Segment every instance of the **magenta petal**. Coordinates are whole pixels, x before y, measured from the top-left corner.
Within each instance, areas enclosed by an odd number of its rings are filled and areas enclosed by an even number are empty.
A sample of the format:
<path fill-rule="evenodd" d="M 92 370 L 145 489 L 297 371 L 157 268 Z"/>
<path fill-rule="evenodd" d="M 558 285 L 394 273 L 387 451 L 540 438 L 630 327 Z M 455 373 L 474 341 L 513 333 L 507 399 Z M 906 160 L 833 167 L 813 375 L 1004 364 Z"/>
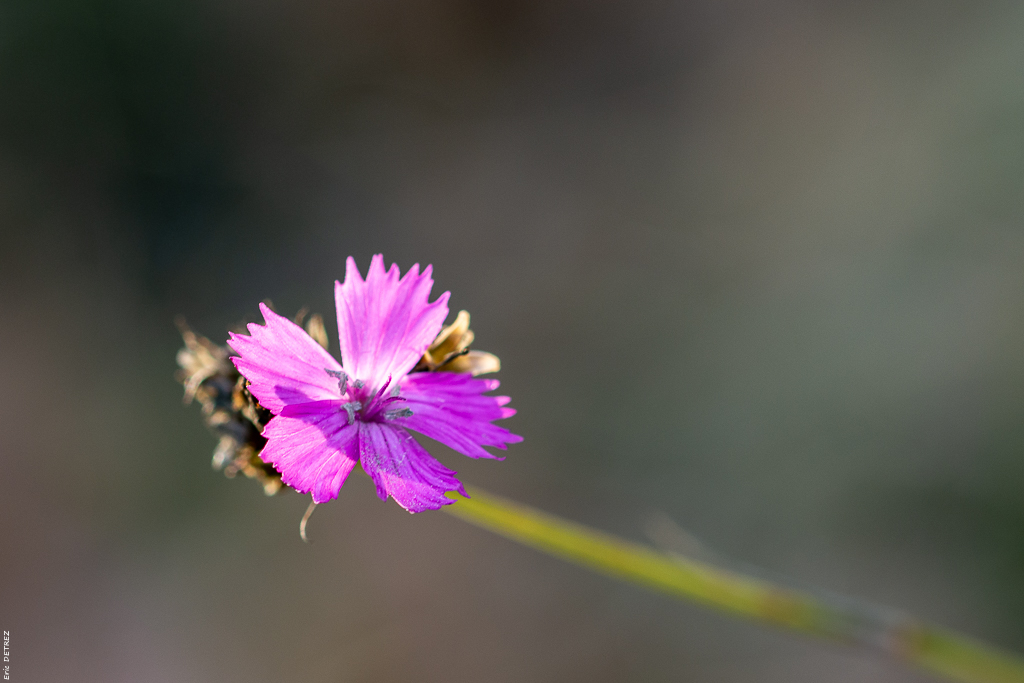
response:
<path fill-rule="evenodd" d="M 476 458 L 498 458 L 483 448 L 483 445 L 506 449 L 506 444 L 521 442 L 522 438 L 490 422 L 515 415 L 515 410 L 505 407 L 509 397 L 484 395 L 484 392 L 498 388 L 499 381 L 491 379 L 477 379 L 465 374 L 449 373 L 415 373 L 403 379 L 401 395 L 407 400 L 400 405 L 413 411 L 411 416 L 397 419 L 398 424 L 423 434 L 465 455 Z"/>
<path fill-rule="evenodd" d="M 239 371 L 250 383 L 249 389 L 263 407 L 277 415 L 286 405 L 339 398 L 338 379 L 329 375 L 324 369 L 342 370 L 337 361 L 297 325 L 260 304 L 267 325 L 262 326 L 254 323 L 247 325 L 251 336 L 231 333 L 228 343 L 240 356 L 230 358 Z"/>
<path fill-rule="evenodd" d="M 359 459 L 359 431 L 357 425 L 348 425 L 346 413 L 340 409 L 340 401 L 323 401 L 319 402 L 288 406 L 281 415 L 273 417 L 262 433 L 269 440 L 260 455 L 263 460 L 273 465 L 281 474 L 283 482 L 301 493 L 311 493 L 314 502 L 321 503 L 336 498 L 346 478 Z"/>
<path fill-rule="evenodd" d="M 448 313 L 447 302 L 450 293 L 446 292 L 432 303 L 427 302 L 433 284 L 430 265 L 420 275 L 417 263 L 400 279 L 397 264 L 385 272 L 383 257 L 378 254 L 373 257 L 364 282 L 354 261 L 350 256 L 346 263 L 346 277 L 343 284 L 336 282 L 335 293 L 342 361 L 351 378 L 364 381 L 372 390 L 379 388 L 389 375 L 399 377 L 411 370 L 440 330 Z"/>
<path fill-rule="evenodd" d="M 363 468 L 375 483 L 379 497 L 385 501 L 389 494 L 401 506 L 412 513 L 438 508 L 455 502 L 443 494 L 448 491 L 457 491 L 466 495 L 462 485 L 455 477 L 456 473 L 443 466 L 416 442 L 411 435 L 402 429 L 379 423 L 360 423 L 360 460 Z"/>

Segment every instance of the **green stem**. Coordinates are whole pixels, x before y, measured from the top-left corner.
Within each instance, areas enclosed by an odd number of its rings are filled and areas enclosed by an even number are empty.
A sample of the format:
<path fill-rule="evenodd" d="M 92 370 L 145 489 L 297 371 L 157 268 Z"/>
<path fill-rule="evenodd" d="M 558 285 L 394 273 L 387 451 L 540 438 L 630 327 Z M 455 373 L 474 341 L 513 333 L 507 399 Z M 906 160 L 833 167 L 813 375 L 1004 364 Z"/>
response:
<path fill-rule="evenodd" d="M 469 499 L 460 497 L 454 505 L 446 506 L 443 510 L 466 521 L 552 555 L 617 578 L 742 617 L 844 643 L 859 644 L 947 678 L 968 683 L 1024 683 L 1024 660 L 956 633 L 895 612 L 865 606 L 845 599 L 801 592 L 673 554 L 660 552 L 495 496 L 474 488 Z"/>

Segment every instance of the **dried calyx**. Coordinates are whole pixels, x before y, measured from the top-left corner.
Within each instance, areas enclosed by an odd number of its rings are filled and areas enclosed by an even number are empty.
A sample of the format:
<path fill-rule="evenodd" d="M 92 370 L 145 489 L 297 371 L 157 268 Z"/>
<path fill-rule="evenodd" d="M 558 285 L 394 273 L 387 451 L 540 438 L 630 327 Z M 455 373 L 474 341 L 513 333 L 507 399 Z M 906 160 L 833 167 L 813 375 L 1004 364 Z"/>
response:
<path fill-rule="evenodd" d="M 485 351 L 469 350 L 474 338 L 474 332 L 469 328 L 470 316 L 467 311 L 461 310 L 453 323 L 443 328 L 412 371 L 437 371 L 461 373 L 468 373 L 474 376 L 500 371 L 500 359 L 496 356 Z"/>
<path fill-rule="evenodd" d="M 240 473 L 259 482 L 267 495 L 273 495 L 285 488 L 277 471 L 258 456 L 267 442 L 261 432 L 273 415 L 260 405 L 247 388 L 247 383 L 229 359 L 233 352 L 226 346 L 218 345 L 192 331 L 180 316 L 176 321 L 186 345 L 176 353 L 180 369 L 175 377 L 185 386 L 184 402 L 188 404 L 195 400 L 201 405 L 204 421 L 220 438 L 211 465 L 231 479 Z M 412 372 L 453 372 L 477 375 L 499 371 L 501 365 L 498 357 L 486 352 L 468 349 L 475 336 L 469 328 L 469 312 L 460 311 L 455 321 L 443 329 Z M 323 318 L 315 313 L 305 321 L 304 330 L 323 348 L 328 348 L 328 338 Z M 303 308 L 295 317 L 296 324 L 302 325 L 308 311 Z"/>
<path fill-rule="evenodd" d="M 260 432 L 272 415 L 262 408 L 248 390 L 244 379 L 229 360 L 230 350 L 194 333 L 180 317 L 177 322 L 186 346 L 178 351 L 177 362 L 180 367 L 176 378 L 185 385 L 184 400 L 186 404 L 194 399 L 200 403 L 205 423 L 220 437 L 211 465 L 231 479 L 240 473 L 261 483 L 267 495 L 273 495 L 282 489 L 281 478 L 277 471 L 259 458 L 259 453 L 267 442 Z"/>

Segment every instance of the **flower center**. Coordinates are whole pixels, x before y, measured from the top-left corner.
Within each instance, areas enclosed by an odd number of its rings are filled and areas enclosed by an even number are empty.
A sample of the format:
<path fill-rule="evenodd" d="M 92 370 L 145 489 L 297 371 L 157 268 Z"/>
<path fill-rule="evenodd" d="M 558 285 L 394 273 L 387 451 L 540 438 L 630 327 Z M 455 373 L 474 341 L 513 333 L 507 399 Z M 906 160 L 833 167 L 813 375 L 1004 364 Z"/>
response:
<path fill-rule="evenodd" d="M 349 425 L 358 420 L 364 422 L 380 422 L 413 415 L 410 408 L 399 408 L 394 404 L 407 400 L 399 395 L 400 388 L 397 381 L 385 398 L 385 394 L 392 380 L 390 376 L 381 388 L 372 397 L 363 380 L 355 379 L 349 385 L 349 376 L 343 371 L 325 368 L 325 372 L 338 380 L 339 395 L 344 402 L 340 407 L 347 413 Z"/>

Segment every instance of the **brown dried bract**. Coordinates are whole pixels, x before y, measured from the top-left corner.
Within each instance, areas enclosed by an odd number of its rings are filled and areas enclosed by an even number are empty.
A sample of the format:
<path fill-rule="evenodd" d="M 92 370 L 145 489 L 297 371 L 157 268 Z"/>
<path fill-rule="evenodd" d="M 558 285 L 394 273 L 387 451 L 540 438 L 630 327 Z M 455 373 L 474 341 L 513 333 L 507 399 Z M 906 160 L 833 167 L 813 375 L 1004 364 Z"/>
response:
<path fill-rule="evenodd" d="M 177 353 L 177 361 L 180 368 L 176 378 L 185 385 L 185 403 L 194 399 L 201 404 L 205 424 L 221 437 L 212 458 L 212 466 L 231 478 L 241 473 L 260 482 L 266 495 L 273 495 L 283 489 L 280 475 L 272 466 L 262 461 L 259 455 L 267 440 L 260 433 L 272 414 L 259 405 L 246 387 L 246 382 L 229 360 L 231 350 L 195 334 L 180 317 L 177 322 L 186 346 Z"/>
<path fill-rule="evenodd" d="M 483 351 L 469 350 L 475 336 L 469 326 L 471 317 L 467 311 L 461 310 L 452 324 L 444 328 L 427 350 L 413 371 L 435 371 L 465 373 L 475 376 L 498 371 L 500 367 L 500 361 L 497 356 Z"/>

